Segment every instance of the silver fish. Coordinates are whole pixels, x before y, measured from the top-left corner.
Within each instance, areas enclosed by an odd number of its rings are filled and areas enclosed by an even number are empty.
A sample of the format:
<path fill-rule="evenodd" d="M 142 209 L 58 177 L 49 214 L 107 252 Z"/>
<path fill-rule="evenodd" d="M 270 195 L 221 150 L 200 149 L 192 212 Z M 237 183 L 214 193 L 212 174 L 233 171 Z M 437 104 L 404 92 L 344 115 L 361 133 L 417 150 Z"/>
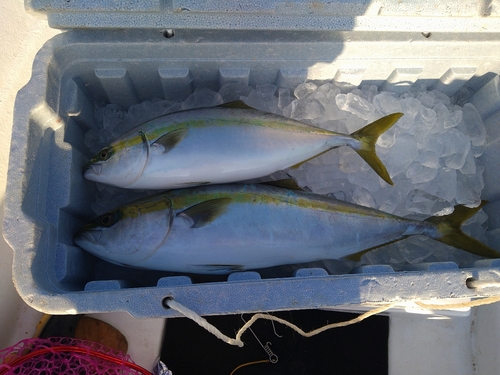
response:
<path fill-rule="evenodd" d="M 210 184 L 218 184 L 249 180 L 266 176 L 283 169 L 298 165 L 333 148 L 346 145 L 352 148 L 387 182 L 393 184 L 385 167 L 375 153 L 375 144 L 379 136 L 394 124 L 403 114 L 397 113 L 386 116 L 350 135 L 340 134 L 308 125 L 277 115 L 259 111 L 246 106 L 241 102 L 234 102 L 218 107 L 183 111 L 159 117 L 142 124 L 116 140 L 96 154 L 85 167 L 84 176 L 90 180 L 124 188 L 139 189 L 168 189 Z"/>
<path fill-rule="evenodd" d="M 76 234 L 74 240 L 77 245 L 95 255 L 111 262 L 141 268 L 203 274 L 223 274 L 239 270 L 255 269 L 288 264 L 304 263 L 325 259 L 341 258 L 362 252 L 411 235 L 421 234 L 464 250 L 490 257 L 499 257 L 499 253 L 463 233 L 459 228 L 462 222 L 479 210 L 457 206 L 452 215 L 430 218 L 424 221 L 409 220 L 372 209 L 301 191 L 263 185 L 229 184 L 174 190 L 126 205 L 97 218 Z"/>

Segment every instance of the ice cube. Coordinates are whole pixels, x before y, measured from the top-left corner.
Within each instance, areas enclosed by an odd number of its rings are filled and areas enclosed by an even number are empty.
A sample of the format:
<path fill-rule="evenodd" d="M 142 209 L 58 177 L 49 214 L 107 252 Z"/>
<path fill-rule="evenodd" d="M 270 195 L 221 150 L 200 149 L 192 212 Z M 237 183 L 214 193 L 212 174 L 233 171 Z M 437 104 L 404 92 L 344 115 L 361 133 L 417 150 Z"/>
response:
<path fill-rule="evenodd" d="M 292 107 L 291 118 L 298 120 L 310 120 L 322 116 L 324 112 L 324 108 L 319 101 L 315 100 L 300 99 L 294 102 L 294 106 Z"/>
<path fill-rule="evenodd" d="M 368 102 L 373 103 L 374 97 L 378 94 L 378 90 L 377 86 L 373 85 L 364 85 L 362 88 L 362 97 L 368 101 Z"/>
<path fill-rule="evenodd" d="M 271 113 L 282 115 L 282 111 L 279 107 L 279 101 L 278 97 L 274 96 L 270 98 L 269 97 L 268 103 L 267 101 L 268 111 Z"/>
<path fill-rule="evenodd" d="M 391 93 L 387 92 L 382 92 L 373 97 L 373 104 L 375 107 L 381 114 L 386 115 L 393 113 L 400 112 L 402 111 L 402 108 L 400 102 L 397 98 L 396 94 Z"/>
<path fill-rule="evenodd" d="M 349 92 L 345 97 L 345 101 L 341 94 L 337 96 L 337 106 L 341 109 L 345 111 L 349 112 L 365 120 L 367 120 L 374 115 L 375 107 L 370 103 L 361 97 L 353 94 Z"/>
<path fill-rule="evenodd" d="M 477 111 L 473 104 L 468 103 L 463 106 L 463 124 L 466 130 L 465 133 L 469 135 L 471 142 L 473 146 L 479 146 L 484 145 L 486 138 L 486 129 L 480 115 Z"/>
<path fill-rule="evenodd" d="M 444 130 L 444 122 L 447 117 L 450 116 L 450 112 L 448 108 L 442 103 L 439 102 L 434 105 L 433 110 L 436 114 L 436 123 L 433 125 L 439 127 Z"/>
<path fill-rule="evenodd" d="M 317 87 L 314 83 L 310 82 L 306 82 L 306 83 L 299 84 L 295 90 L 294 91 L 294 96 L 298 99 L 304 98 L 305 97 L 313 92 L 317 89 Z"/>
<path fill-rule="evenodd" d="M 386 166 L 391 176 L 395 176 L 405 171 L 417 156 L 417 143 L 414 137 L 408 134 L 400 134 L 396 136 L 394 144 L 385 155 L 381 155 L 382 160 Z"/>
<path fill-rule="evenodd" d="M 367 125 L 367 121 L 364 120 L 359 117 L 349 113 L 345 119 L 343 121 L 344 124 L 347 129 L 348 134 L 350 134 L 360 129 L 366 125 Z"/>
<path fill-rule="evenodd" d="M 472 150 L 467 154 L 464 165 L 460 168 L 460 172 L 465 175 L 475 174 L 476 172 L 476 164 L 474 155 L 472 151 Z"/>
<path fill-rule="evenodd" d="M 469 150 L 466 149 L 462 151 L 464 152 L 459 152 L 454 154 L 447 157 L 446 156 L 445 163 L 446 167 L 456 169 L 460 169 L 464 166 Z"/>
<path fill-rule="evenodd" d="M 460 169 L 465 163 L 466 158 L 471 146 L 470 142 L 468 137 L 461 132 L 453 128 L 448 131 L 442 136 L 447 140 L 444 143 L 444 148 L 441 157 L 444 158 L 444 162 L 447 168 Z"/>
<path fill-rule="evenodd" d="M 463 153 L 465 149 L 467 153 L 470 149 L 470 142 L 469 137 L 460 131 L 454 128 L 451 128 L 442 135 L 441 139 L 444 145 L 443 151 L 442 151 L 440 156 L 444 157 L 458 153 Z"/>
<path fill-rule="evenodd" d="M 206 107 L 210 107 L 219 105 L 223 103 L 223 100 L 220 94 L 207 88 L 197 88 L 181 105 L 181 109 L 185 110 Z"/>
<path fill-rule="evenodd" d="M 426 124 L 428 128 L 432 127 L 435 123 L 437 119 L 437 116 L 435 111 L 429 108 L 424 107 L 426 106 L 421 106 L 419 110 L 420 118 L 421 121 L 425 124 Z"/>
<path fill-rule="evenodd" d="M 434 179 L 438 173 L 437 169 L 424 166 L 418 162 L 413 162 L 409 167 L 406 172 L 406 176 L 415 184 L 428 182 Z"/>
<path fill-rule="evenodd" d="M 340 89 L 331 83 L 327 83 L 320 86 L 312 95 L 313 98 L 318 100 L 324 107 L 331 106 L 336 106 L 335 97 L 340 94 Z"/>
<path fill-rule="evenodd" d="M 379 209 L 385 212 L 392 213 L 399 216 L 403 216 L 407 214 L 405 207 L 409 192 L 415 188 L 415 185 L 411 183 L 411 181 L 403 174 L 393 177 L 394 186 L 385 186 L 384 189 L 380 189 L 378 193 L 384 192 L 388 193 L 385 201 L 380 201 L 378 196 L 373 197 L 379 202 Z"/>
<path fill-rule="evenodd" d="M 455 197 L 457 193 L 457 171 L 454 169 L 450 169 L 444 168 L 438 170 L 438 174 L 434 180 L 429 192 L 447 201 L 451 202 Z"/>
<path fill-rule="evenodd" d="M 400 100 L 401 109 L 404 114 L 404 116 L 398 120 L 399 121 L 395 124 L 399 127 L 403 129 L 408 129 L 412 128 L 415 119 L 419 112 L 421 104 L 418 100 L 412 97 L 407 97 L 409 98 L 404 98 Z"/>
<path fill-rule="evenodd" d="M 102 108 L 102 127 L 112 132 L 118 124 L 122 123 L 124 118 L 126 117 L 126 113 L 122 111 L 118 105 L 110 104 Z"/>
<path fill-rule="evenodd" d="M 396 135 L 397 131 L 395 126 L 393 126 L 381 135 L 379 137 L 376 144 L 381 147 L 385 148 L 389 148 L 393 146 L 396 140 Z"/>
<path fill-rule="evenodd" d="M 381 264 L 385 264 L 390 265 L 393 269 L 397 271 L 402 269 L 403 265 L 405 264 L 405 260 L 401 254 L 397 245 L 395 244 L 391 244 L 371 251 L 363 255 L 363 259 L 369 264 L 374 264 L 372 265 Z"/>
<path fill-rule="evenodd" d="M 436 111 L 435 113 L 432 109 L 425 108 L 427 107 L 420 106 L 419 112 L 411 129 L 409 129 L 409 133 L 414 135 L 416 140 L 418 144 L 418 148 L 421 149 L 425 148 L 427 143 L 433 138 L 435 137 L 435 134 L 439 133 L 441 130 L 439 126 L 435 126 L 437 119 Z"/>
<path fill-rule="evenodd" d="M 127 113 L 128 120 L 130 121 L 138 124 L 143 122 L 146 120 L 145 117 L 148 116 L 148 111 L 151 105 L 151 102 L 147 101 L 145 101 L 138 104 L 130 106 Z"/>
<path fill-rule="evenodd" d="M 458 126 L 462 120 L 463 113 L 462 110 L 458 110 L 453 112 L 447 116 L 444 120 L 444 129 L 446 129 Z"/>
<path fill-rule="evenodd" d="M 278 92 L 278 107 L 282 110 L 286 107 L 291 103 L 291 99 L 290 92 L 288 89 L 280 88 Z"/>
<path fill-rule="evenodd" d="M 170 112 L 171 106 L 177 103 L 167 100 L 158 100 L 156 101 L 152 101 L 152 102 L 149 115 L 149 119 L 151 119 L 165 114 Z"/>
<path fill-rule="evenodd" d="M 270 112 L 269 105 L 268 107 L 269 98 L 264 98 L 261 94 L 261 93 L 256 90 L 251 90 L 247 97 L 241 97 L 241 99 L 244 103 L 252 108 L 260 110 L 266 112 Z"/>
<path fill-rule="evenodd" d="M 257 85 L 256 87 L 257 93 L 258 91 L 263 98 L 269 98 L 267 99 L 274 97 L 276 92 L 278 89 L 277 85 L 271 84 L 266 84 L 262 85 Z"/>
<path fill-rule="evenodd" d="M 415 160 L 417 161 L 423 166 L 436 169 L 438 168 L 440 164 L 439 161 L 439 157 L 437 153 L 433 151 L 421 150 L 419 150 L 419 153 Z"/>
<path fill-rule="evenodd" d="M 422 105 L 430 109 L 431 108 L 433 107 L 435 99 L 435 95 L 431 92 L 425 92 L 419 96 L 419 99 Z"/>
<path fill-rule="evenodd" d="M 412 264 L 421 263 L 432 254 L 433 247 L 428 244 L 421 239 L 422 236 L 412 236 L 404 240 L 396 243 L 400 253 L 407 263 Z"/>
<path fill-rule="evenodd" d="M 480 204 L 481 200 L 481 192 L 484 187 L 484 181 L 482 175 L 484 167 L 478 159 L 476 167 L 476 174 L 465 175 L 459 172 L 458 172 L 456 177 L 457 181 L 456 200 L 458 204 L 462 204 L 471 207 L 476 207 Z"/>
<path fill-rule="evenodd" d="M 293 100 L 287 106 L 283 108 L 283 116 L 289 118 L 293 117 L 292 116 L 292 114 L 295 110 L 295 108 L 297 105 L 298 100 Z"/>
<path fill-rule="evenodd" d="M 446 107 L 450 107 L 451 103 L 451 101 L 449 97 L 445 94 L 437 90 L 433 90 L 432 93 L 433 94 L 435 98 L 434 100 L 434 104 L 441 103 L 445 105 Z"/>
<path fill-rule="evenodd" d="M 366 163 L 362 162 L 359 166 L 357 173 L 349 173 L 348 178 L 349 182 L 356 186 L 362 187 L 368 191 L 373 192 L 378 191 L 381 186 L 381 179 Z M 374 205 L 370 207 L 375 207 Z"/>
<path fill-rule="evenodd" d="M 307 118 L 310 119 L 315 119 L 320 117 L 324 114 L 325 110 L 321 103 L 316 100 L 312 100 L 314 101 L 309 102 L 306 107 Z"/>
<path fill-rule="evenodd" d="M 364 188 L 360 187 L 354 189 L 353 193 L 352 198 L 353 203 L 363 206 L 372 208 L 376 207 L 376 205 L 375 201 L 368 190 Z"/>
<path fill-rule="evenodd" d="M 436 216 L 447 214 L 453 212 L 453 206 L 447 201 L 441 198 L 437 197 L 422 190 L 418 189 L 414 189 L 408 194 L 408 198 L 406 204 L 406 210 L 413 213 L 431 216 L 438 215 Z"/>
<path fill-rule="evenodd" d="M 241 100 L 240 99 L 241 96 L 247 96 L 252 89 L 251 87 L 242 83 L 238 82 L 232 82 L 224 84 L 220 89 L 218 93 L 222 98 L 224 103 Z"/>
<path fill-rule="evenodd" d="M 433 152 L 439 156 L 441 156 L 442 153 L 445 147 L 444 143 L 446 142 L 446 138 L 444 138 L 439 134 L 433 134 L 432 136 L 428 138 L 421 148 L 420 152 Z"/>
<path fill-rule="evenodd" d="M 471 151 L 473 154 L 475 158 L 477 158 L 481 156 L 483 154 L 484 150 L 484 145 L 480 146 L 471 146 Z"/>
<path fill-rule="evenodd" d="M 340 170 L 345 173 L 352 173 L 358 171 L 363 161 L 356 152 L 350 149 L 343 149 L 344 152 L 340 155 L 340 159 L 339 164 Z"/>
<path fill-rule="evenodd" d="M 335 99 L 336 101 L 336 103 L 339 109 L 343 109 L 344 106 L 346 106 L 347 99 L 347 95 L 345 94 L 338 94 Z"/>

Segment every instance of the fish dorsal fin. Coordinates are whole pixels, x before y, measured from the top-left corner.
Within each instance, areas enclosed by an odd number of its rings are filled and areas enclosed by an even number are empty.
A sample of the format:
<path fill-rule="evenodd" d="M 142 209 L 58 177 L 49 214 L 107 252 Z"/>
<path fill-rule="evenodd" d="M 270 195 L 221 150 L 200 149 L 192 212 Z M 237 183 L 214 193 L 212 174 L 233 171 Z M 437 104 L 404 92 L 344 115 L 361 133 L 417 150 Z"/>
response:
<path fill-rule="evenodd" d="M 177 214 L 177 216 L 186 217 L 192 220 L 192 228 L 198 228 L 203 226 L 213 221 L 219 216 L 224 213 L 228 206 L 232 202 L 232 198 L 217 198 L 202 202 L 190 207 L 183 211 Z"/>
<path fill-rule="evenodd" d="M 289 179 L 285 179 L 273 181 L 269 181 L 261 183 L 261 184 L 271 186 L 289 189 L 290 190 L 297 190 L 304 191 L 304 189 L 300 187 L 297 183 L 295 179 L 291 178 Z"/>
<path fill-rule="evenodd" d="M 181 129 L 174 130 L 162 136 L 152 143 L 151 146 L 156 147 L 160 145 L 163 146 L 164 150 L 163 153 L 166 153 L 172 150 L 178 143 L 182 141 L 186 135 L 188 131 L 186 128 L 179 128 Z"/>
<path fill-rule="evenodd" d="M 246 104 L 241 100 L 236 100 L 238 101 L 234 101 L 222 104 L 217 106 L 218 107 L 230 108 L 243 109 L 254 109 Z"/>

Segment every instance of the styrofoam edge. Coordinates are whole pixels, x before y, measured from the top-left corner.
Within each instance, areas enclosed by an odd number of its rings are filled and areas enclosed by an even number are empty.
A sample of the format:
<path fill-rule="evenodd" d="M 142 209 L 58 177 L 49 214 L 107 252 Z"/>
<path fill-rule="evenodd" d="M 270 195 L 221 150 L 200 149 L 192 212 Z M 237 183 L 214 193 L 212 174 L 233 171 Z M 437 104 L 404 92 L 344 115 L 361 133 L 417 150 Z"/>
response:
<path fill-rule="evenodd" d="M 406 312 L 431 313 L 435 315 L 443 315 L 442 310 L 438 312 L 419 310 L 413 302 L 420 301 L 431 303 L 455 303 L 483 297 L 500 296 L 500 288 L 488 288 L 487 292 L 467 288 L 465 281 L 473 275 L 479 279 L 490 277 L 492 272 L 496 273 L 500 270 L 486 269 L 482 270 L 441 271 L 433 272 L 407 272 L 376 275 L 359 275 L 296 277 L 283 279 L 274 279 L 272 284 L 267 279 L 243 282 L 209 283 L 158 287 L 113 289 L 66 293 L 58 295 L 41 294 L 31 295 L 22 295 L 28 304 L 37 310 L 51 314 L 82 314 L 117 311 L 126 311 L 136 318 L 161 318 L 178 317 L 182 315 L 166 307 L 164 298 L 172 298 L 200 315 L 223 315 L 269 311 L 352 308 L 360 305 L 367 306 L 394 303 Z M 466 308 L 452 309 L 455 313 L 460 314 L 469 313 Z M 111 301 L 104 312 L 102 305 L 103 300 Z"/>
<path fill-rule="evenodd" d="M 23 88 L 18 92 L 15 102 L 14 115 L 6 191 L 10 197 L 5 202 L 4 220 L 2 224 L 3 237 L 11 248 L 22 248 L 27 251 L 22 254 L 14 251 L 12 270 L 14 286 L 20 295 L 27 304 L 39 311 L 44 311 L 34 306 L 34 296 L 42 291 L 34 281 L 30 272 L 28 283 L 23 270 L 31 268 L 32 263 L 38 238 L 36 220 L 22 211 L 26 180 L 25 171 L 20 171 L 15 162 L 17 160 L 25 160 L 28 148 L 28 133 L 25 127 L 36 115 L 37 111 L 45 112 L 49 110 L 45 101 L 45 92 L 34 92 L 31 87 L 46 87 L 48 79 L 47 69 L 56 45 L 61 42 L 61 34 L 49 39 L 38 52 L 33 62 L 31 78 Z M 22 123 L 22 126 L 15 126 Z M 32 109 L 30 112 L 26 108 Z M 44 118 L 43 113 L 40 118 Z"/>
<path fill-rule="evenodd" d="M 62 29 L 83 28 L 127 28 L 182 29 L 277 30 L 309 31 L 314 30 L 347 31 L 409 32 L 428 33 L 438 32 L 491 33 L 500 32 L 500 23 L 497 17 L 433 17 L 413 15 L 389 16 L 372 16 L 366 15 L 346 16 L 316 15 L 298 17 L 294 15 L 254 14 L 218 14 L 214 16 L 201 13 L 188 13 L 180 15 L 175 13 L 152 13 L 96 12 L 89 16 L 84 16 L 77 12 L 72 13 L 68 12 L 60 13 L 47 13 L 49 27 Z"/>

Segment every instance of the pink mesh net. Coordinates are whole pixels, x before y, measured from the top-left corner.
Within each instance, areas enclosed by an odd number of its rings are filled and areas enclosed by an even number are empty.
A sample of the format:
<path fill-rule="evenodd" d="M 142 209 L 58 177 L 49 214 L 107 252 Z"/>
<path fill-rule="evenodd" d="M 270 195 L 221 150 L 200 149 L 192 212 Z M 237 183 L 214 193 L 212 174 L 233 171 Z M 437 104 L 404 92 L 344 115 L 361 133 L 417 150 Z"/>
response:
<path fill-rule="evenodd" d="M 58 374 L 79 375 L 87 374 L 104 375 L 124 374 L 129 375 L 152 374 L 146 370 L 132 362 L 130 356 L 118 351 L 93 342 L 69 338 L 50 338 L 44 339 L 34 338 L 22 340 L 15 345 L 0 351 L 0 375 L 14 374 L 46 375 Z"/>

